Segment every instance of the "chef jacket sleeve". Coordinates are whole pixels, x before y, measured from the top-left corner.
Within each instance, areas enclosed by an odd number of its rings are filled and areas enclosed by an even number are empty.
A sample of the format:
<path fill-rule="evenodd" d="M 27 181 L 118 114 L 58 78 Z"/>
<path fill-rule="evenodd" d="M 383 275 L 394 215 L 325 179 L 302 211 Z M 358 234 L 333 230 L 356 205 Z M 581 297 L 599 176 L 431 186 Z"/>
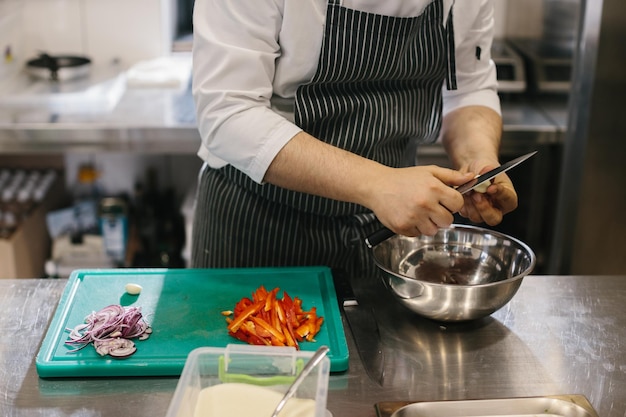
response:
<path fill-rule="evenodd" d="M 497 89 L 496 67 L 491 58 L 491 48 L 494 30 L 494 10 L 492 0 L 456 1 L 453 8 L 455 41 L 455 53 L 457 89 L 448 91 L 444 83 L 443 92 L 443 115 L 464 106 L 479 105 L 491 108 L 501 115 L 501 109 Z"/>
<path fill-rule="evenodd" d="M 301 129 L 271 109 L 270 102 L 273 93 L 272 82 L 275 70 L 275 61 L 280 54 L 278 39 L 282 12 L 274 0 L 258 0 L 253 8 L 246 2 L 211 0 L 198 0 L 194 6 L 193 74 L 192 89 L 195 102 L 198 127 L 202 142 L 197 154 L 212 167 L 217 168 L 230 164 L 247 174 L 255 181 L 261 183 L 267 169 L 277 153 Z"/>

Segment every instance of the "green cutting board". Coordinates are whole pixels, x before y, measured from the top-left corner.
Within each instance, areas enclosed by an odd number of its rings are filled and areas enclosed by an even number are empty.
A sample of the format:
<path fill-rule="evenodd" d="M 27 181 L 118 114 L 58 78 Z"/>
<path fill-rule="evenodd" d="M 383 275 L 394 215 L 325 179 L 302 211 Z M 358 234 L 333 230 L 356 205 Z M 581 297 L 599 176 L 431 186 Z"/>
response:
<path fill-rule="evenodd" d="M 77 270 L 69 278 L 36 359 L 36 368 L 40 377 L 158 376 L 180 375 L 187 357 L 193 349 L 204 346 L 219 347 L 243 343 L 228 335 L 225 318 L 220 312 L 232 309 L 242 297 L 251 297 L 252 292 L 262 284 L 268 289 L 279 288 L 279 298 L 285 290 L 292 298 L 297 297 L 303 299 L 303 309 L 314 307 L 325 320 L 315 342 L 301 342 L 300 349 L 313 351 L 323 344 L 328 346 L 332 372 L 345 371 L 348 366 L 348 350 L 330 269 L 325 267 L 285 267 L 281 268 L 188 269 L 133 269 Z M 98 355 L 92 345 L 72 354 L 72 346 L 65 343 L 68 339 L 68 329 L 82 323 L 87 315 L 111 304 L 141 307 L 143 315 L 153 328 L 150 338 L 144 341 L 136 341 L 137 351 L 128 358 L 120 359 Z M 137 297 L 125 294 L 126 283 L 137 283 L 144 288 Z"/>

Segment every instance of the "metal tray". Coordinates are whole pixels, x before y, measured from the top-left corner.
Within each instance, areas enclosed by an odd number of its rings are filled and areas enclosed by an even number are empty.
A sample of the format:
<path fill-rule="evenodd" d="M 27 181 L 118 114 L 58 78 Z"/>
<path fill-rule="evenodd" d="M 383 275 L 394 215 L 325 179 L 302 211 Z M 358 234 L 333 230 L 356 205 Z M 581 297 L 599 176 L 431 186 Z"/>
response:
<path fill-rule="evenodd" d="M 559 395 L 555 396 L 497 399 L 452 401 L 420 402 L 401 401 L 391 402 L 379 402 L 375 406 L 378 417 L 540 417 L 598 417 L 597 413 L 586 398 L 582 395 Z"/>

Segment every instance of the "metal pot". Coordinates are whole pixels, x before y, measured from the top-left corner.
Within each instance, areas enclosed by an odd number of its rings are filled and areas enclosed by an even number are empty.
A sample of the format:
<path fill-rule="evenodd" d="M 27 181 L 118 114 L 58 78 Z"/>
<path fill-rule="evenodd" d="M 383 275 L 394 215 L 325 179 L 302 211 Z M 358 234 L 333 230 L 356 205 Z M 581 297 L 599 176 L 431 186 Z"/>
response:
<path fill-rule="evenodd" d="M 53 81 L 66 81 L 84 77 L 90 74 L 91 61 L 89 58 L 78 56 L 63 55 L 53 56 L 43 53 L 37 58 L 27 61 L 26 66 L 27 73 L 36 78 Z"/>

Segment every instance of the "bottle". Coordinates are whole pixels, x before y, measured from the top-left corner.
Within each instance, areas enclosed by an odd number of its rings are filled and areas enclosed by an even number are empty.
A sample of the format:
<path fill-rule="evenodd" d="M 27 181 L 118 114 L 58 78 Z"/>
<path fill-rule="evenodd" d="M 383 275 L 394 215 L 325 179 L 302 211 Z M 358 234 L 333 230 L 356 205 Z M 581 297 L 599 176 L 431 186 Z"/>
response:
<path fill-rule="evenodd" d="M 23 171 L 16 171 L 11 177 L 7 179 L 5 186 L 2 188 L 2 192 L 0 198 L 0 205 L 3 215 L 2 219 L 3 227 L 4 228 L 8 227 L 7 222 L 11 223 L 11 228 L 16 228 L 18 224 L 16 224 L 19 212 L 18 207 L 17 198 L 16 200 L 18 190 L 21 184 L 21 180 L 24 178 Z"/>
<path fill-rule="evenodd" d="M 8 175 L 4 173 L 0 175 L 2 178 L 2 185 L 0 197 L 0 238 L 7 239 L 14 233 L 18 226 L 18 204 L 16 198 L 18 190 L 25 175 L 24 170 L 18 170 L 13 173 Z"/>
<path fill-rule="evenodd" d="M 74 191 L 74 198 L 75 202 L 90 201 L 98 202 L 100 195 L 99 187 L 97 181 L 100 174 L 92 163 L 88 162 L 81 165 L 79 167 L 77 175 L 77 180 Z"/>
<path fill-rule="evenodd" d="M 4 190 L 8 187 L 8 183 L 11 177 L 11 173 L 7 170 L 5 169 L 0 172 L 0 211 L 1 213 L 4 209 L 4 202 L 2 196 L 4 194 Z"/>
<path fill-rule="evenodd" d="M 18 222 L 13 212 L 7 211 L 2 211 L 0 214 L 0 239 L 9 239 L 16 230 L 18 226 Z"/>
<path fill-rule="evenodd" d="M 6 183 L 11 176 L 10 170 L 4 169 L 1 171 L 0 172 L 0 190 L 4 187 Z"/>
<path fill-rule="evenodd" d="M 106 254 L 110 257 L 117 266 L 124 266 L 126 257 L 127 245 L 129 234 L 128 208 L 126 202 L 122 198 L 112 197 L 108 197 L 101 200 L 99 206 L 99 218 L 100 232 L 102 236 Z"/>
<path fill-rule="evenodd" d="M 88 162 L 81 165 L 78 170 L 77 181 L 74 187 L 73 194 L 74 200 L 75 222 L 72 239 L 78 242 L 82 241 L 82 234 L 98 234 L 98 204 L 101 197 L 101 194 L 97 180 L 99 176 L 98 171 L 92 163 Z"/>
<path fill-rule="evenodd" d="M 38 181 L 39 173 L 34 170 L 26 179 L 16 193 L 16 205 L 17 215 L 22 219 L 30 215 L 36 206 L 34 198 L 34 191 Z"/>
<path fill-rule="evenodd" d="M 41 204 L 47 196 L 50 189 L 54 183 L 57 177 L 57 173 L 53 170 L 49 170 L 44 174 L 40 177 L 34 188 L 33 193 L 33 198 L 36 205 Z"/>

